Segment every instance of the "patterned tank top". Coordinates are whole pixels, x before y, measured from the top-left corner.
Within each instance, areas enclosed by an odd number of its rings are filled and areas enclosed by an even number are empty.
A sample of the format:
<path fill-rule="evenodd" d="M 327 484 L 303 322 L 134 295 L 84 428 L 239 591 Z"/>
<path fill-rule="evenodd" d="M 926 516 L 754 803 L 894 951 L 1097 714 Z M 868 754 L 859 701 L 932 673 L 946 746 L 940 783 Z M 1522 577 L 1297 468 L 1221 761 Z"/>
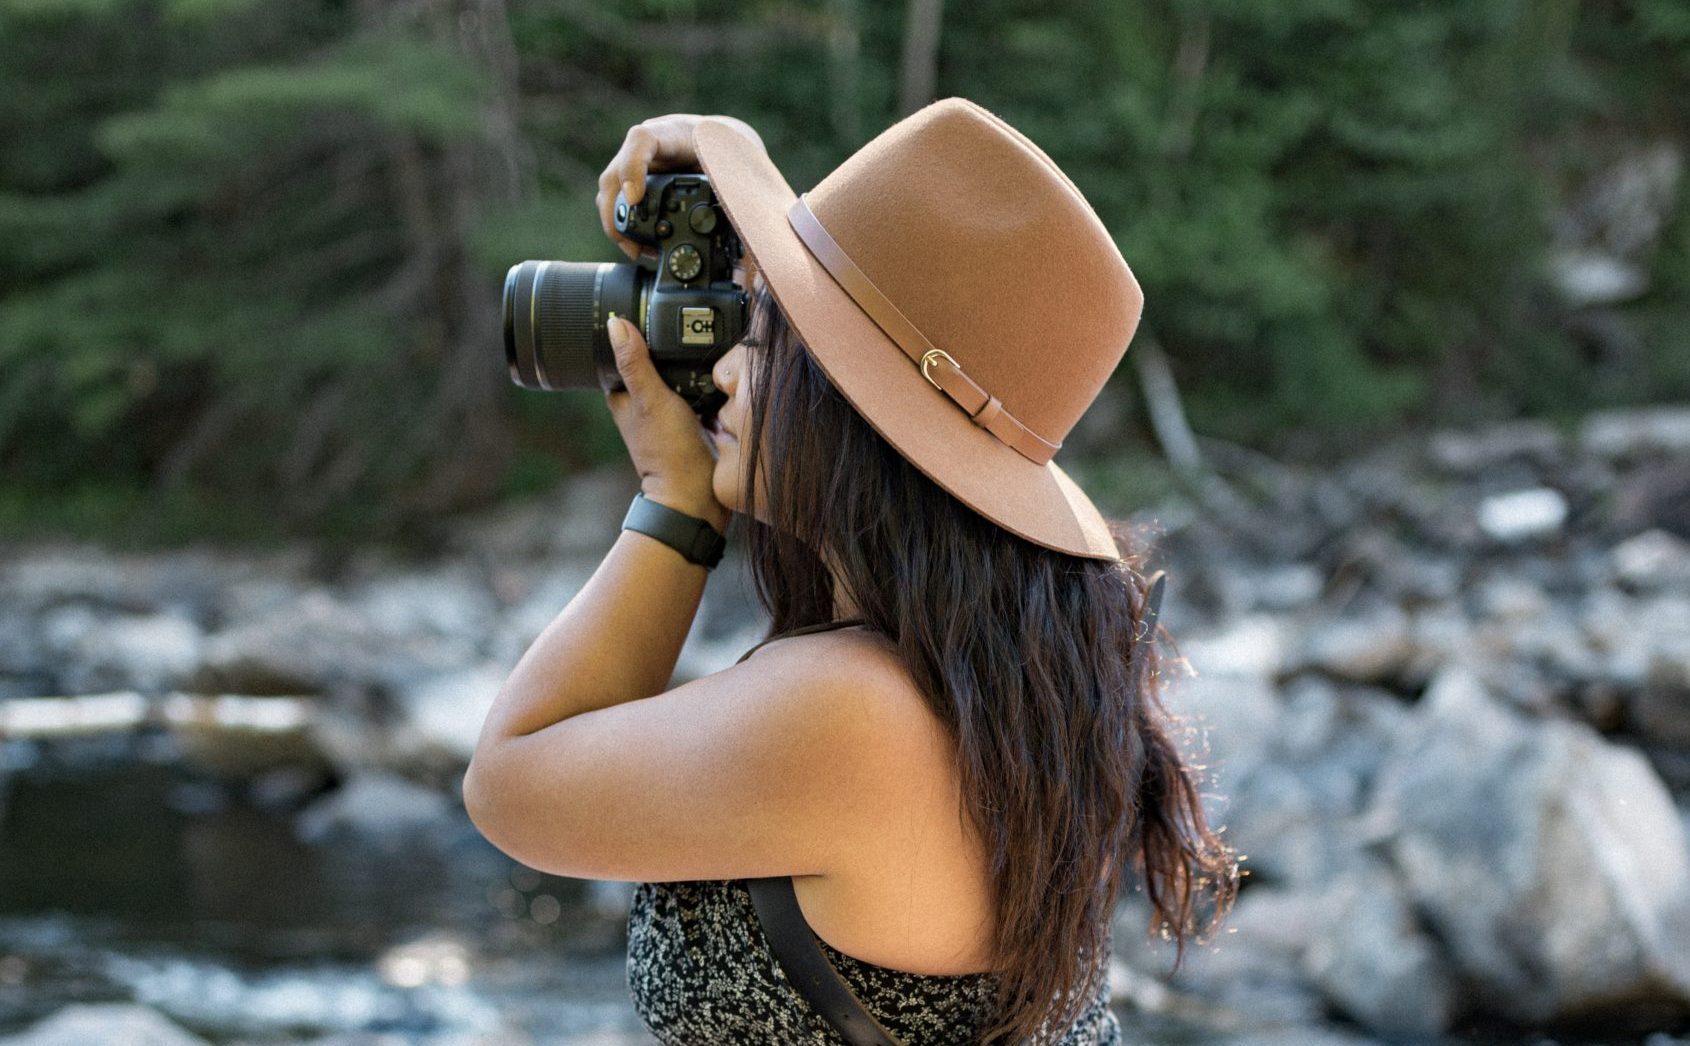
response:
<path fill-rule="evenodd" d="M 792 986 L 762 931 L 748 888 L 741 879 L 636 884 L 628 925 L 627 981 L 637 1015 L 664 1046 L 798 1046 L 803 1043 L 845 1046 L 845 1040 Z M 870 1013 L 908 1046 L 947 1046 L 978 1043 L 992 1020 L 996 974 L 924 975 L 875 965 L 841 952 L 816 935 L 820 949 Z M 1094 994 L 1070 1027 L 1041 1041 L 1040 1046 L 1120 1046 L 1122 1030 L 1109 1006 L 1108 979 L 1100 969 Z M 773 639 L 859 624 L 861 619 L 846 619 L 792 630 L 759 643 L 740 657 L 740 662 Z"/>

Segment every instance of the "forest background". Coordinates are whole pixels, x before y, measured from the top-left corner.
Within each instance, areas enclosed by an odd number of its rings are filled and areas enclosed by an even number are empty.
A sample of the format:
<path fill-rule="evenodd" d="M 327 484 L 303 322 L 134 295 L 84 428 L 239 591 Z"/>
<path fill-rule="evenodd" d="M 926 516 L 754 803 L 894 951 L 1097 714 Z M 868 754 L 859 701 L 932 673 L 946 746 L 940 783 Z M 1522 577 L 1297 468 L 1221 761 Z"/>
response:
<path fill-rule="evenodd" d="M 1266 453 L 1319 458 L 1401 430 L 1531 415 L 1566 423 L 1595 408 L 1690 398 L 1690 210 L 1683 170 L 1690 131 L 1690 6 L 1679 0 L 1146 0 L 1138 2 L 584 0 L 0 0 L 0 538 L 66 534 L 147 543 L 202 537 L 426 538 L 453 513 L 549 488 L 574 471 L 627 458 L 599 392 L 524 392 L 505 375 L 498 304 L 504 271 L 523 258 L 625 261 L 603 236 L 592 203 L 597 176 L 633 123 L 666 112 L 731 113 L 755 125 L 795 189 L 804 190 L 891 122 L 934 98 L 961 94 L 1000 114 L 1051 153 L 1089 198 L 1146 290 L 1144 322 L 1124 363 L 1069 440 L 1062 459 L 1107 509 L 1129 510 L 1161 455 L 1146 392 L 1176 390 L 1192 432 Z"/>

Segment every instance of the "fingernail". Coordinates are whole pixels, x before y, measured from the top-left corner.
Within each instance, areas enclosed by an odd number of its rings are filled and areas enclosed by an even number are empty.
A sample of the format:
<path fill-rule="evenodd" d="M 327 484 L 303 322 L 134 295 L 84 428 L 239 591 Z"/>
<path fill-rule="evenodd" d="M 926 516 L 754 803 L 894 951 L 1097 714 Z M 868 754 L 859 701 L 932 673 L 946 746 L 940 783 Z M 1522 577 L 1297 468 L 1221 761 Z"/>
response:
<path fill-rule="evenodd" d="M 607 322 L 607 330 L 612 345 L 619 348 L 626 342 L 627 336 L 623 326 L 625 322 L 612 311 Z"/>

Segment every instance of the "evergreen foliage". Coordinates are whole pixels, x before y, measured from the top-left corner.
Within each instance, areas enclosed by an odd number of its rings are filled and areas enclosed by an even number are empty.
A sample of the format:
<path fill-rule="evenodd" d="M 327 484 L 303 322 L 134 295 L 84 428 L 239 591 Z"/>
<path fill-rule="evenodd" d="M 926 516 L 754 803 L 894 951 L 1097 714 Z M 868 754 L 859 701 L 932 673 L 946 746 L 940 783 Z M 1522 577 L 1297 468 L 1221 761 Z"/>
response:
<path fill-rule="evenodd" d="M 524 393 L 505 378 L 496 310 L 504 268 L 527 257 L 623 261 L 602 238 L 592 206 L 596 176 L 633 122 L 668 111 L 729 112 L 755 124 L 796 189 L 804 189 L 898 115 L 908 10 L 885 0 L 554 2 L 254 0 L 0 0 L 0 491 L 0 527 L 29 517 L 28 501 L 91 489 L 89 504 L 230 501 L 283 529 L 340 525 L 389 531 L 624 454 L 597 393 Z M 1684 166 L 1690 92 L 1690 17 L 1680 0 L 1152 0 L 1141 3 L 982 1 L 947 7 L 935 59 L 937 96 L 962 94 L 1003 115 L 1058 159 L 1095 206 L 1147 290 L 1142 339 L 1165 350 L 1198 432 L 1273 447 L 1310 436 L 1349 442 L 1394 425 L 1542 414 L 1689 395 L 1690 211 L 1678 176 L 1662 227 L 1604 247 L 1643 274 L 1640 292 L 1593 304 L 1558 294 L 1554 265 L 1571 242 L 1601 237 L 1566 216 L 1619 165 L 1645 155 Z M 1131 365 L 1111 381 L 1120 446 L 1145 437 Z"/>

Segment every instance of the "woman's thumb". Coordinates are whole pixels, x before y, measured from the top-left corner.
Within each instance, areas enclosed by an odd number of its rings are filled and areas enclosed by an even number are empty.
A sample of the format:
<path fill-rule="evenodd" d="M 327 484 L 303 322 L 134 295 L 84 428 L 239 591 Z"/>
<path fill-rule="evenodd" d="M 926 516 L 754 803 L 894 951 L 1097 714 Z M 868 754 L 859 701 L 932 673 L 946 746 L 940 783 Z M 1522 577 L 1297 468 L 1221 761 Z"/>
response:
<path fill-rule="evenodd" d="M 616 364 L 625 384 L 630 390 L 642 387 L 647 376 L 643 370 L 650 365 L 638 359 L 638 332 L 629 321 L 612 314 L 607 322 L 607 329 Z"/>

